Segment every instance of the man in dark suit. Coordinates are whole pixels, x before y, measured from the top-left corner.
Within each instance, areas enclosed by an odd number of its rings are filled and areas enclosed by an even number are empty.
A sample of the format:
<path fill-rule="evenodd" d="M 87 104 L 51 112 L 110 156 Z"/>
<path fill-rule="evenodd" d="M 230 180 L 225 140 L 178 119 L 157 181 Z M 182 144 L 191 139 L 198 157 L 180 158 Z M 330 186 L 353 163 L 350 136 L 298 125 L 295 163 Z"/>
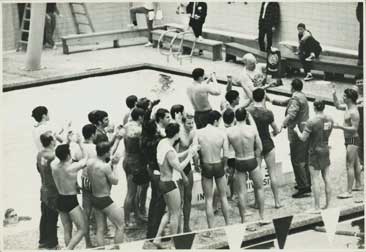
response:
<path fill-rule="evenodd" d="M 192 29 L 196 39 L 202 39 L 202 28 L 206 18 L 207 14 L 207 4 L 204 2 L 189 2 L 189 3 L 186 8 L 186 13 L 190 14 L 190 18 L 189 25 Z M 190 53 L 189 49 L 185 48 L 183 53 Z M 200 50 L 198 55 L 202 55 L 202 50 Z"/>
<path fill-rule="evenodd" d="M 272 36 L 279 23 L 280 17 L 280 8 L 278 3 L 276 2 L 264 2 L 261 4 L 261 8 L 259 18 L 259 32 L 258 39 L 259 47 L 261 51 L 268 51 L 272 45 Z M 265 42 L 264 40 L 265 36 L 267 39 L 267 46 L 265 46 Z"/>

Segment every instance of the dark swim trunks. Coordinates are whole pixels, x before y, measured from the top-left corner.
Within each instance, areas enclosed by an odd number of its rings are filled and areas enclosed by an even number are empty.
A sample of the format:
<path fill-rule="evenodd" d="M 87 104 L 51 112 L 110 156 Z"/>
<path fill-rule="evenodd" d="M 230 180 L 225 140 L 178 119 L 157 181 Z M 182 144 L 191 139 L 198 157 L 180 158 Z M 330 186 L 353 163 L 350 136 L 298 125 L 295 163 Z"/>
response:
<path fill-rule="evenodd" d="M 165 194 L 170 192 L 171 191 L 172 191 L 177 188 L 177 186 L 175 182 L 173 181 L 159 181 L 159 188 L 162 194 Z"/>
<path fill-rule="evenodd" d="M 256 168 L 258 164 L 256 159 L 254 158 L 246 160 L 240 160 L 236 159 L 235 164 L 235 169 L 240 172 L 250 172 L 256 169 Z"/>
<path fill-rule="evenodd" d="M 360 138 L 358 137 L 347 137 L 349 138 L 345 138 L 345 142 L 346 148 L 348 145 L 352 145 L 359 146 L 360 144 Z"/>
<path fill-rule="evenodd" d="M 316 170 L 322 170 L 329 166 L 330 164 L 329 151 L 327 154 L 323 154 L 317 153 L 313 151 L 314 152 L 309 152 L 309 166 L 315 167 L 313 168 Z"/>
<path fill-rule="evenodd" d="M 206 178 L 210 179 L 214 177 L 217 179 L 223 177 L 225 174 L 224 166 L 223 162 L 218 162 L 220 163 L 210 163 L 212 164 L 206 163 L 202 163 L 202 176 L 206 177 Z"/>
<path fill-rule="evenodd" d="M 187 177 L 192 170 L 191 165 L 191 164 L 190 163 L 183 169 L 183 173 L 184 172 Z"/>
<path fill-rule="evenodd" d="M 111 196 L 99 197 L 92 196 L 91 201 L 92 206 L 95 208 L 99 210 L 103 210 L 104 209 L 111 205 L 113 202 L 113 200 L 109 197 Z"/>
<path fill-rule="evenodd" d="M 274 148 L 275 147 L 272 139 L 267 140 L 263 141 L 262 142 L 262 155 L 265 156 L 273 150 Z"/>
<path fill-rule="evenodd" d="M 78 205 L 77 195 L 61 195 L 61 193 L 57 199 L 57 209 L 61 212 L 68 213 L 78 206 L 79 204 Z"/>
<path fill-rule="evenodd" d="M 227 166 L 230 168 L 234 168 L 235 166 L 235 158 L 231 158 L 227 160 Z"/>
<path fill-rule="evenodd" d="M 209 113 L 213 110 L 209 109 L 211 110 L 201 111 L 195 111 L 194 117 L 195 125 L 196 123 L 196 128 L 199 129 L 206 127 L 206 126 L 208 123 L 208 117 Z"/>

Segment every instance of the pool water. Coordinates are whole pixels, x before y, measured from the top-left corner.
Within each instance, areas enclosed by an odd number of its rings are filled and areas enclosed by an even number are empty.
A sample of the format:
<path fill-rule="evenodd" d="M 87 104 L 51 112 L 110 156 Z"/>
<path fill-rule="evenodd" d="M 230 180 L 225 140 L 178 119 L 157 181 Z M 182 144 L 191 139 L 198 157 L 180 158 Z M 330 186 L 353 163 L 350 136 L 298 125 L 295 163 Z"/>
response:
<path fill-rule="evenodd" d="M 168 108 L 174 104 L 183 104 L 188 110 L 192 110 L 191 106 L 185 92 L 187 86 L 193 81 L 189 78 L 176 75 L 172 75 L 173 82 L 172 84 L 173 90 L 165 94 L 158 94 L 152 90 L 158 84 L 159 72 L 152 70 L 142 70 L 132 72 L 85 79 L 9 92 L 3 94 L 2 146 L 3 152 L 2 166 L 3 184 L 3 209 L 15 208 L 19 214 L 33 217 L 32 225 L 38 225 L 40 214 L 39 206 L 40 198 L 39 191 L 41 181 L 35 165 L 36 150 L 32 139 L 32 129 L 34 121 L 30 113 L 35 106 L 43 105 L 48 108 L 51 121 L 61 126 L 66 125 L 67 121 L 72 121 L 72 126 L 76 131 L 80 132 L 83 125 L 88 123 L 87 115 L 91 110 L 99 109 L 107 111 L 111 122 L 115 125 L 121 124 L 127 109 L 124 101 L 127 96 L 133 94 L 139 97 L 145 96 L 153 99 L 158 98 L 162 99 L 160 106 Z M 331 162 L 337 164 L 338 169 L 344 169 L 345 159 L 344 155 L 343 136 L 341 131 L 337 130 L 332 133 L 330 141 L 332 148 Z M 282 162 L 283 172 L 291 171 L 287 133 L 283 132 L 275 138 L 277 161 Z M 117 204 L 122 206 L 126 191 L 125 176 L 120 163 L 119 167 L 120 183 L 112 189 L 112 197 Z M 276 121 L 279 127 L 284 118 L 284 108 L 267 105 L 274 112 Z M 226 86 L 222 85 L 222 95 L 217 97 L 209 97 L 213 108 L 219 110 L 219 106 L 224 98 Z M 336 122 L 342 123 L 343 113 L 327 105 L 326 112 L 334 117 Z M 118 151 L 123 151 L 123 145 Z M 285 99 L 285 97 L 276 96 L 276 97 Z M 311 107 L 311 116 L 314 114 Z"/>

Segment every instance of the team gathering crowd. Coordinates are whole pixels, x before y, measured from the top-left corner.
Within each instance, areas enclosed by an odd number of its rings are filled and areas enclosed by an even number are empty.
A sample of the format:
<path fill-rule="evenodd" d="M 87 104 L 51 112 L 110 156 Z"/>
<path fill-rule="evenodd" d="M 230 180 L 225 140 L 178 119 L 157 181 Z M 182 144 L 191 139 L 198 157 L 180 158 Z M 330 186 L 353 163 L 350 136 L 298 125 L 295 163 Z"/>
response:
<path fill-rule="evenodd" d="M 326 110 L 325 100 L 315 99 L 312 109 L 303 90 L 303 81 L 295 78 L 291 82 L 291 97 L 280 100 L 266 93 L 266 89 L 283 84 L 281 80 L 267 81 L 267 76 L 253 54 L 248 53 L 243 56 L 244 67 L 239 76 L 227 75 L 226 90 L 223 94 L 215 73 L 207 74 L 203 68 L 195 68 L 191 75 L 193 80 L 186 90 L 186 97 L 194 111 L 189 111 L 186 104 L 175 104 L 169 108 L 160 106 L 163 102 L 131 94 L 125 100 L 128 112 L 116 127 L 110 122 L 108 112 L 101 110 L 94 110 L 85 115 L 90 122 L 78 130 L 72 129 L 72 122 L 66 128 L 59 129 L 50 121 L 48 107 L 38 106 L 31 111 L 36 124 L 32 130 L 37 152 L 37 169 L 41 177 L 41 211 L 39 249 L 60 249 L 57 232 L 58 217 L 62 222 L 66 249 L 74 249 L 84 237 L 87 248 L 105 246 L 105 238 L 110 235 L 107 219 L 115 226 L 114 239 L 115 245 L 127 241 L 126 231 L 146 227 L 146 237 L 158 248 L 162 248 L 162 239 L 168 226 L 170 235 L 192 231 L 190 226 L 194 172 L 200 173 L 208 228 L 214 228 L 218 200 L 226 225 L 231 225 L 229 199 L 238 206 L 241 223 L 245 223 L 248 205 L 247 182 L 250 178 L 253 183 L 255 201 L 253 206 L 258 212 L 260 225 L 270 224 L 270 220 L 266 217 L 262 162 L 268 170 L 275 209 L 282 208 L 281 197 L 290 196 L 281 194 L 281 174 L 276 165 L 275 137 L 287 129 L 291 163 L 296 183 L 293 198 L 298 199 L 312 195 L 314 202 L 308 213 L 319 214 L 320 210 L 332 207 L 334 199 L 330 177 L 330 153 L 329 140 L 334 129 L 343 131 L 345 139 L 347 183 L 343 192 L 337 198 L 344 199 L 353 198 L 353 191 L 364 191 L 361 176 L 363 168 L 363 76 L 356 76 L 356 85 L 344 90 L 342 102 L 337 96 L 335 83 L 332 88 L 333 101 L 336 108 L 344 111 L 344 122 L 336 122 Z M 320 44 L 302 22 L 297 25 L 299 44 L 299 56 L 305 72 L 304 82 L 313 79 L 311 72 L 311 63 L 322 51 Z M 259 24 L 259 42 L 261 51 L 270 51 L 272 44 L 272 34 L 277 26 L 279 3 L 262 3 Z M 177 14 L 189 14 L 189 25 L 197 39 L 202 39 L 202 29 L 207 13 L 207 4 L 203 2 L 192 2 L 177 7 Z M 125 182 L 127 190 L 123 207 L 118 206 L 111 197 L 112 186 Z M 131 8 L 131 27 L 137 27 L 136 13 L 149 15 L 154 9 L 153 2 L 145 5 Z M 280 124 L 266 104 L 285 107 L 285 118 Z M 160 75 L 161 92 L 166 92 L 173 81 L 168 75 Z M 210 103 L 209 96 L 222 96 L 222 102 L 216 110 Z M 152 40 L 151 31 L 153 26 L 152 19 L 147 17 L 150 47 Z M 120 181 L 122 176 L 118 172 L 117 165 L 122 165 L 127 181 Z M 321 183 L 325 187 L 325 203 L 321 204 Z M 206 231 L 205 236 L 211 237 L 213 232 Z M 82 202 L 78 202 L 77 194 L 81 194 Z M 314 112 L 314 117 L 309 116 L 311 108 Z M 90 236 L 95 230 L 95 241 Z M 48 46 L 55 46 L 51 40 Z M 149 187 L 152 195 L 147 195 Z M 75 224 L 77 232 L 72 232 Z M 50 13 L 57 11 L 53 7 Z M 145 209 L 149 199 L 149 207 Z"/>
<path fill-rule="evenodd" d="M 309 103 L 302 90 L 303 82 L 295 78 L 291 83 L 291 98 L 278 100 L 266 95 L 266 91 L 273 83 L 266 84 L 253 54 L 246 54 L 243 59 L 245 65 L 239 77 L 227 77 L 226 93 L 222 94 L 214 72 L 207 76 L 203 68 L 195 68 L 192 73 L 193 83 L 187 87 L 187 97 L 195 111 L 190 112 L 181 104 L 172 105 L 171 109 L 159 107 L 160 100 L 151 100 L 130 95 L 126 99 L 126 104 L 130 111 L 124 116 L 121 124 L 115 128 L 109 121 L 108 112 L 100 110 L 91 111 L 88 115 L 89 122 L 81 130 L 83 138 L 71 128 L 58 130 L 50 121 L 47 108 L 41 105 L 33 109 L 32 116 L 36 122 L 33 133 L 37 149 L 37 168 L 42 180 L 41 195 L 41 211 L 39 248 L 58 248 L 57 229 L 58 216 L 60 216 L 64 229 L 64 238 L 67 249 L 72 249 L 85 237 L 86 247 L 93 247 L 90 237 L 90 223 L 96 229 L 96 246 L 103 246 L 105 237 L 108 233 L 107 218 L 115 225 L 114 240 L 116 244 L 126 241 L 125 232 L 147 224 L 147 237 L 156 247 L 160 247 L 165 228 L 169 227 L 170 235 L 183 232 L 191 232 L 190 219 L 194 170 L 200 173 L 203 192 L 205 197 L 205 206 L 208 228 L 215 227 L 214 198 L 220 199 L 225 225 L 234 224 L 230 220 L 228 198 L 235 196 L 242 224 L 245 220 L 247 205 L 247 182 L 249 178 L 253 181 L 255 204 L 259 214 L 259 224 L 264 225 L 270 222 L 265 218 L 263 178 L 261 166 L 263 159 L 268 170 L 274 199 L 274 208 L 282 208 L 279 182 L 281 174 L 276 169 L 276 161 L 274 137 L 287 128 L 290 147 L 290 155 L 296 182 L 294 198 L 307 197 L 311 191 L 314 198 L 314 207 L 308 211 L 315 214 L 320 213 L 320 174 L 324 181 L 326 200 L 323 208 L 332 207 L 332 186 L 329 177 L 330 156 L 328 142 L 332 129 L 341 129 L 344 133 L 346 149 L 347 189 L 338 198 L 351 198 L 353 190 L 363 190 L 360 171 L 363 164 L 363 123 L 362 76 L 358 77 L 357 86 L 344 90 L 343 103 L 338 98 L 333 84 L 333 97 L 336 108 L 345 111 L 343 124 L 334 121 L 325 110 L 324 100 L 313 101 L 315 116 L 309 119 Z M 126 177 L 127 189 L 123 210 L 110 197 L 112 185 L 118 184 L 121 177 L 116 171 L 122 157 L 117 148 L 124 143 L 123 167 Z M 285 119 L 279 127 L 276 123 L 273 112 L 267 108 L 266 103 L 286 107 Z M 208 97 L 223 95 L 219 110 L 213 110 Z M 150 206 L 146 212 L 147 191 L 151 187 Z M 82 208 L 76 198 L 81 188 Z M 162 88 L 171 79 L 160 78 Z M 81 173 L 81 183 L 78 183 L 78 173 Z M 239 85 L 238 89 L 232 88 L 233 84 Z M 73 224 L 78 229 L 72 233 Z M 205 235 L 213 235 L 208 231 Z"/>

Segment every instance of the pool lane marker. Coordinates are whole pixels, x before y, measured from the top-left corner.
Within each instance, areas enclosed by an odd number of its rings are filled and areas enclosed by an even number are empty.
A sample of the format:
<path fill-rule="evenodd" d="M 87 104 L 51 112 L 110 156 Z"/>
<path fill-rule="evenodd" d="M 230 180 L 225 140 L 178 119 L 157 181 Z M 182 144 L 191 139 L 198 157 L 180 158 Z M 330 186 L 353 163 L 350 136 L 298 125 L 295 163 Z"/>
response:
<path fill-rule="evenodd" d="M 242 244 L 243 238 L 245 234 L 245 225 L 243 224 L 235 224 L 237 225 L 232 225 L 224 227 L 228 241 L 230 249 L 230 250 L 235 249 L 240 249 Z"/>
<path fill-rule="evenodd" d="M 325 228 L 328 240 L 330 245 L 332 246 L 333 244 L 334 239 L 338 222 L 339 221 L 340 209 L 338 208 L 332 208 L 324 210 L 323 211 L 322 209 L 321 214 Z"/>
<path fill-rule="evenodd" d="M 196 233 L 187 233 L 189 234 L 185 234 L 177 236 L 172 237 L 174 244 L 176 249 L 191 249 Z"/>
<path fill-rule="evenodd" d="M 292 214 L 291 216 L 287 216 L 282 218 L 272 219 L 273 224 L 275 229 L 276 236 L 279 248 L 282 249 L 285 247 L 286 240 L 289 232 L 289 228 L 290 228 L 293 217 Z"/>

